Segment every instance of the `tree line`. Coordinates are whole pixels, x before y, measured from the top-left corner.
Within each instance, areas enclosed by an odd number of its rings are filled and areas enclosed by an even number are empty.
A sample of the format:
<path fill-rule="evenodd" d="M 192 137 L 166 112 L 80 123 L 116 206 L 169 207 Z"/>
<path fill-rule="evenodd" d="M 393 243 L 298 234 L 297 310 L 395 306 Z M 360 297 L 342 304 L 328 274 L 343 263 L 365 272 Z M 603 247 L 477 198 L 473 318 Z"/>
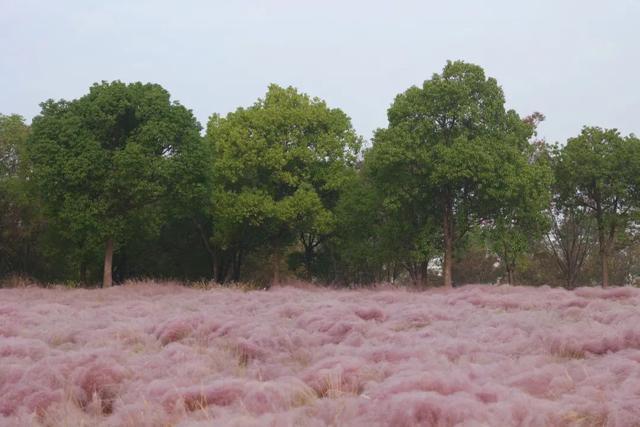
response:
<path fill-rule="evenodd" d="M 404 281 L 419 287 L 498 281 L 536 285 L 627 284 L 640 274 L 638 228 L 640 205 L 640 140 L 632 134 L 624 137 L 617 130 L 587 127 L 563 144 L 549 144 L 537 137 L 536 129 L 545 116 L 537 112 L 525 117 L 505 108 L 503 89 L 476 64 L 448 61 L 442 72 L 396 96 L 388 110 L 388 127 L 377 130 L 367 147 L 344 112 L 291 87 L 270 86 L 263 98 L 224 116 L 212 114 L 204 131 L 191 112 L 157 84 L 103 82 L 92 85 L 86 95 L 74 100 L 46 100 L 30 125 L 17 115 L 0 115 L 0 277 L 27 276 L 40 281 L 108 285 L 133 277 L 146 277 L 237 282 L 278 283 L 284 275 L 320 282 L 346 285 Z"/>

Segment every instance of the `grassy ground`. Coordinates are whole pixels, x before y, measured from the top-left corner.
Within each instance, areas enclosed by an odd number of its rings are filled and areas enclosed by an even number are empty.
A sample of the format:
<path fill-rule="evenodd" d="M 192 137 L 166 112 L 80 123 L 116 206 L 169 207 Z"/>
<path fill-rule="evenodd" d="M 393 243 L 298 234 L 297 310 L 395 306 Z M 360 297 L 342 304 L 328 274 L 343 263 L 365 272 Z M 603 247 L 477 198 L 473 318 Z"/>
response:
<path fill-rule="evenodd" d="M 380 287 L 375 290 L 327 290 L 309 286 L 250 291 L 241 287 L 196 289 L 170 284 L 141 283 L 106 289 L 26 288 L 0 289 L 0 425 L 95 426 L 263 426 L 416 426 L 638 426 L 640 418 L 640 289 L 625 288 L 564 290 L 560 289 L 478 286 L 420 292 Z"/>

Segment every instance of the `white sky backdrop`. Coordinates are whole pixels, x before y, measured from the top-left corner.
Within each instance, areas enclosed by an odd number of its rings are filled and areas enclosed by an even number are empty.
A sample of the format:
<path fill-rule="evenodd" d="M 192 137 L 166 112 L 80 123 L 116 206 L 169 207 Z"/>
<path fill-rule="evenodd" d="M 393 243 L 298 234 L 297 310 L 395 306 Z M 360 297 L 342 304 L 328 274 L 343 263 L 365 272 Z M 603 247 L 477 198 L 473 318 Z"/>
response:
<path fill-rule="evenodd" d="M 386 126 L 386 110 L 396 94 L 442 70 L 447 59 L 461 59 L 481 65 L 504 89 L 509 107 L 525 115 L 537 110 L 548 116 L 540 133 L 550 141 L 562 141 L 578 133 L 583 125 L 615 127 L 625 133 L 640 133 L 640 0 L 584 1 L 390 1 L 284 1 L 194 1 L 0 0 L 0 113 L 19 113 L 29 120 L 39 112 L 38 104 L 48 98 L 74 99 L 84 94 L 92 83 L 101 80 L 146 81 L 160 83 L 181 103 L 192 109 L 204 127 L 212 112 L 224 113 L 251 104 L 265 92 L 269 82 L 293 86 L 342 109 L 351 116 L 356 130 L 369 139 L 374 129 Z"/>

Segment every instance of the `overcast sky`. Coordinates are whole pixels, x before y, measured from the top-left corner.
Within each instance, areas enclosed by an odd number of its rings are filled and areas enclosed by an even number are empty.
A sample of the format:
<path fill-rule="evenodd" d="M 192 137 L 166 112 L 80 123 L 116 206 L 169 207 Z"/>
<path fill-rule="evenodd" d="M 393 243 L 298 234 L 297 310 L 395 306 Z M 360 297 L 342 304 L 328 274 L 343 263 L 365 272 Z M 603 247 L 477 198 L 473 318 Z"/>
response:
<path fill-rule="evenodd" d="M 441 71 L 447 59 L 461 59 L 481 65 L 504 89 L 508 106 L 523 115 L 539 110 L 548 117 L 540 133 L 550 141 L 562 141 L 578 133 L 583 125 L 615 127 L 625 133 L 640 133 L 640 0 L 598 1 L 347 1 L 284 1 L 134 1 L 64 1 L 0 0 L 0 114 L 19 113 L 29 120 L 39 112 L 39 103 L 49 98 L 73 99 L 85 94 L 92 82 L 103 80 L 158 82 L 183 104 L 192 109 L 204 127 L 212 112 L 224 113 L 251 104 L 265 93 L 268 84 L 292 85 L 309 94 L 325 99 L 331 107 L 340 107 L 351 116 L 356 131 L 370 139 L 373 129 L 386 126 L 386 111 L 395 95 Z"/>

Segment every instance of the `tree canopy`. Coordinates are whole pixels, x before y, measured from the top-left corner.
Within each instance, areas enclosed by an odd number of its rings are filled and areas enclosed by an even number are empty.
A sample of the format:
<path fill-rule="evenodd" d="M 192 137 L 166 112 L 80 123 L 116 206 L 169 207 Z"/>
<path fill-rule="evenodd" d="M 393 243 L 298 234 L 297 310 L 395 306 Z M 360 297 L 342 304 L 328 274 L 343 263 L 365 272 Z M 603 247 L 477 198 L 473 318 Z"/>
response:
<path fill-rule="evenodd" d="M 103 286 L 111 286 L 111 265 L 113 252 L 117 245 L 148 233 L 157 233 L 162 221 L 161 203 L 171 185 L 172 172 L 184 152 L 200 144 L 199 131 L 200 127 L 190 111 L 170 99 L 170 94 L 159 85 L 135 83 L 127 84 L 118 81 L 110 83 L 104 82 L 92 86 L 87 95 L 72 101 L 47 101 L 42 104 L 42 113 L 33 120 L 31 137 L 28 144 L 29 157 L 33 165 L 33 175 L 48 214 L 71 247 L 76 248 L 80 259 L 100 245 L 105 246 L 105 256 Z"/>
<path fill-rule="evenodd" d="M 253 106 L 239 109 L 223 118 L 215 115 L 209 121 L 206 137 L 214 151 L 213 167 L 215 178 L 214 190 L 216 226 L 214 241 L 222 249 L 232 249 L 237 258 L 251 248 L 267 245 L 273 253 L 273 281 L 278 283 L 282 251 L 296 239 L 303 247 L 307 272 L 309 276 L 315 248 L 334 230 L 335 222 L 333 211 L 340 189 L 346 181 L 349 168 L 354 162 L 361 143 L 351 125 L 349 117 L 340 110 L 328 107 L 324 101 L 299 92 L 295 89 L 271 85 L 263 99 L 259 99 Z"/>
<path fill-rule="evenodd" d="M 30 197 L 27 178 L 28 168 L 25 161 L 24 151 L 26 142 L 30 132 L 30 128 L 19 115 L 0 115 L 0 273 L 11 271 L 24 271 L 28 269 L 31 243 L 39 223 L 36 217 L 34 204 Z"/>
<path fill-rule="evenodd" d="M 640 140 L 632 135 L 623 138 L 616 129 L 604 129 L 597 127 L 585 127 L 579 136 L 568 140 L 566 146 L 562 148 L 559 155 L 558 174 L 559 191 L 564 204 L 585 208 L 595 218 L 601 265 L 601 279 L 603 287 L 609 285 L 609 258 L 619 233 L 627 228 L 633 219 L 637 221 L 640 208 Z"/>
<path fill-rule="evenodd" d="M 395 184 L 396 198 L 403 197 L 409 204 L 422 200 L 422 213 L 440 224 L 442 239 L 436 244 L 444 249 L 443 274 L 445 286 L 451 286 L 454 245 L 471 227 L 484 221 L 491 220 L 501 229 L 514 221 L 516 212 L 527 212 L 527 207 L 517 208 L 518 203 L 528 203 L 533 193 L 545 193 L 540 189 L 531 187 L 542 172 L 534 169 L 528 157 L 528 139 L 534 130 L 512 110 L 506 110 L 503 92 L 494 79 L 486 77 L 482 67 L 458 61 L 447 63 L 441 74 L 435 74 L 419 88 L 414 86 L 398 96 L 388 111 L 389 127 L 376 132 L 373 150 L 381 150 L 381 180 Z"/>

